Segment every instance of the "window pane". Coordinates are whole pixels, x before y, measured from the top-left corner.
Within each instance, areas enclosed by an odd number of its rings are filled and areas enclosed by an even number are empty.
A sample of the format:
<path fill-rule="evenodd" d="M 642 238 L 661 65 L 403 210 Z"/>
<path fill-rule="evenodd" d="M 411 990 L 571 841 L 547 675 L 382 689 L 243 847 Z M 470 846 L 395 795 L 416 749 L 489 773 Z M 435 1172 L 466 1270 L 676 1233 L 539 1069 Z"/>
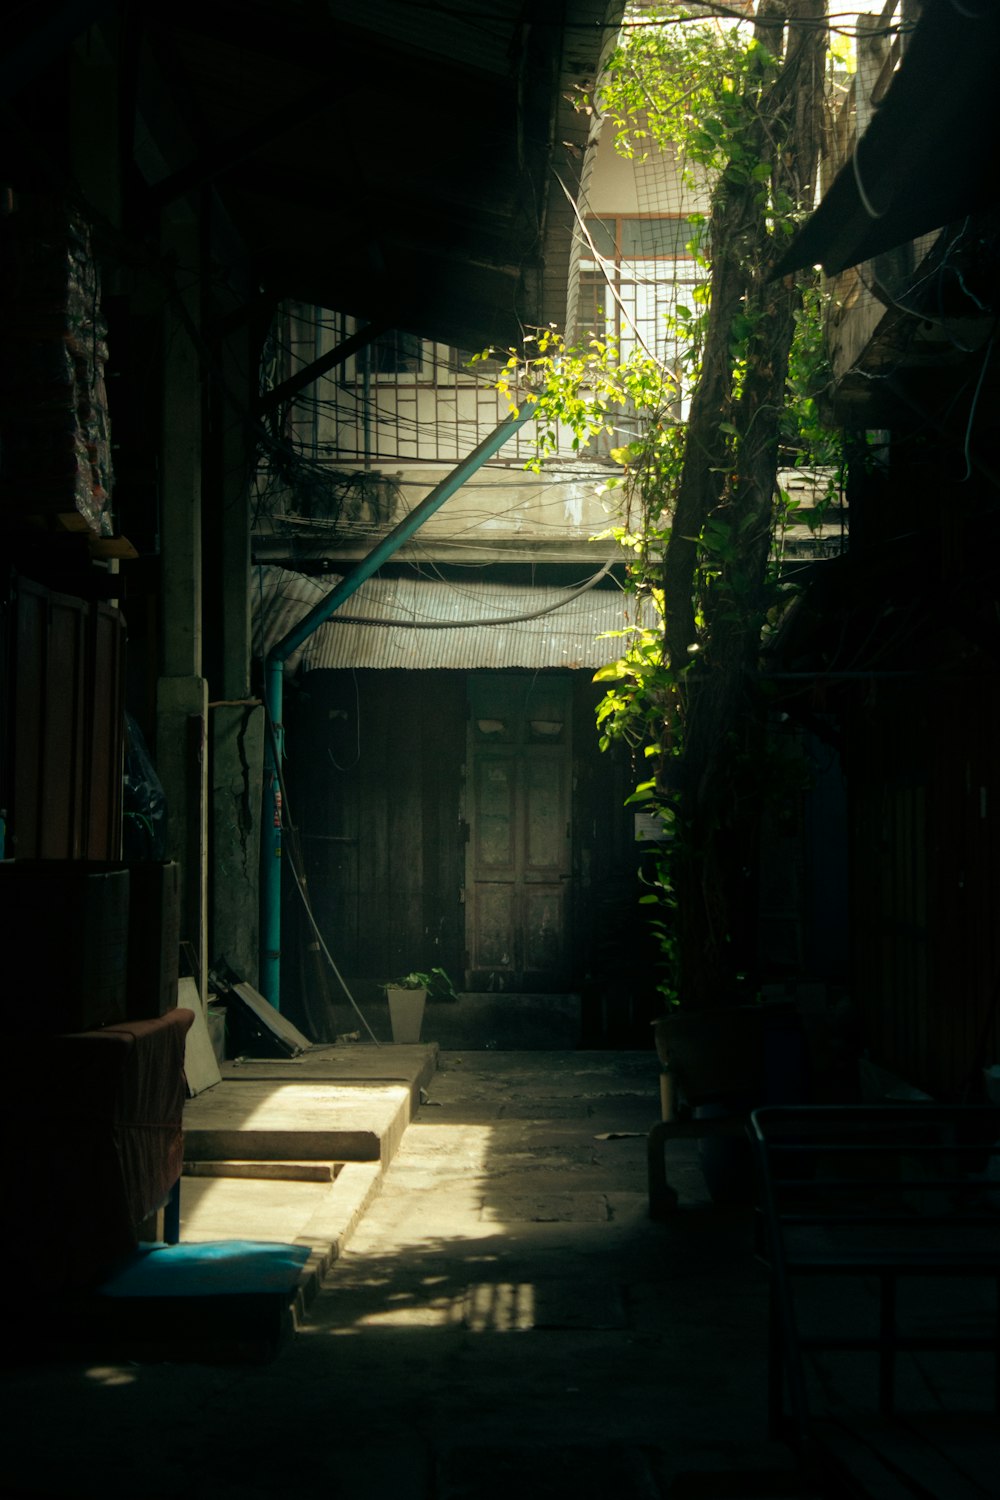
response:
<path fill-rule="evenodd" d="M 578 323 L 581 335 L 593 336 L 604 340 L 616 331 L 617 324 L 616 309 L 612 292 L 604 275 L 595 276 L 584 273 L 580 280 L 578 312 Z"/>
<path fill-rule="evenodd" d="M 447 369 L 472 381 L 491 382 L 502 368 L 505 361 L 498 355 L 483 357 L 484 351 L 453 347 L 448 350 Z"/>
<path fill-rule="evenodd" d="M 671 218 L 623 219 L 621 223 L 621 254 L 624 259 L 658 257 L 683 257 L 688 254 L 686 246 L 693 236 L 695 230 L 686 217 Z"/>
<path fill-rule="evenodd" d="M 416 335 L 395 331 L 381 336 L 372 343 L 371 368 L 373 374 L 419 374 L 421 367 L 421 340 Z"/>
<path fill-rule="evenodd" d="M 614 219 L 604 220 L 593 218 L 586 218 L 586 227 L 598 255 L 606 259 L 613 259 L 616 253 L 615 234 L 616 221 Z"/>

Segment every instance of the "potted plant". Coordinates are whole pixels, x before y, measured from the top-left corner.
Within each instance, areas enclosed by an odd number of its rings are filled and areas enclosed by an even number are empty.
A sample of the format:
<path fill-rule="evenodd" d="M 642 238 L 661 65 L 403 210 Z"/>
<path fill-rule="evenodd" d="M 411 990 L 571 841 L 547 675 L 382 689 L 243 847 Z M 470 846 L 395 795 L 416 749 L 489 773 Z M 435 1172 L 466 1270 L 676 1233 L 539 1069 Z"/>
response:
<path fill-rule="evenodd" d="M 451 979 L 442 968 L 436 967 L 426 971 L 411 971 L 384 984 L 389 1006 L 392 1034 L 394 1043 L 417 1043 L 420 1039 L 423 1014 L 427 998 L 453 1000 L 457 998 Z"/>

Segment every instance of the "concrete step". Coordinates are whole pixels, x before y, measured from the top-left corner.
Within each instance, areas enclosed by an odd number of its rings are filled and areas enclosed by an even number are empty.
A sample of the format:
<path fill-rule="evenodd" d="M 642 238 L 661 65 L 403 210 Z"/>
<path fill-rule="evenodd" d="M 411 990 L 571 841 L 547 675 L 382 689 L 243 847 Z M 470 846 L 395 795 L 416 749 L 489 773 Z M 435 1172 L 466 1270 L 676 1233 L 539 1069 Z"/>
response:
<path fill-rule="evenodd" d="M 188 1100 L 184 1111 L 185 1159 L 188 1163 L 227 1160 L 290 1161 L 390 1161 L 420 1099 L 420 1091 L 435 1074 L 439 1049 L 429 1046 L 398 1047 L 344 1046 L 317 1048 L 294 1058 L 234 1060 L 223 1064 L 221 1083 Z"/>

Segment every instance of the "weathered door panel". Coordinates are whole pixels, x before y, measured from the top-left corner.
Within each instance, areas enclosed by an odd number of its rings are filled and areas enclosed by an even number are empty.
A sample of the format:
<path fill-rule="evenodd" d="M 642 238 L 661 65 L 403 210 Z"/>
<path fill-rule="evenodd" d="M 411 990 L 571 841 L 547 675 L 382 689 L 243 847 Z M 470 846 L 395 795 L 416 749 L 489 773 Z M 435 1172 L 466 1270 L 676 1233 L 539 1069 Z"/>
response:
<path fill-rule="evenodd" d="M 539 989 L 545 977 L 559 972 L 564 962 L 567 906 L 564 896 L 565 888 L 542 886 L 530 886 L 525 889 L 523 902 L 524 922 L 524 965 L 528 978 L 524 988 Z"/>
<path fill-rule="evenodd" d="M 507 883 L 480 881 L 476 894 L 476 945 L 474 953 L 476 967 L 500 973 L 510 971 L 514 965 L 514 937 L 516 922 L 516 907 L 514 882 Z"/>
<path fill-rule="evenodd" d="M 473 777 L 476 818 L 473 824 L 475 863 L 479 878 L 514 880 L 516 868 L 515 838 L 516 832 L 518 767 L 513 755 L 498 756 L 491 751 L 475 760 Z"/>
<path fill-rule="evenodd" d="M 525 874 L 528 879 L 557 877 L 565 872 L 568 834 L 568 813 L 566 791 L 566 759 L 559 749 L 541 751 L 531 746 L 526 752 L 524 766 L 524 802 L 525 824 L 524 836 Z"/>
<path fill-rule="evenodd" d="M 569 985 L 571 722 L 569 681 L 500 674 L 477 674 L 470 682 L 467 815 L 469 834 L 466 880 L 467 988 L 511 991 L 558 990 Z"/>
<path fill-rule="evenodd" d="M 13 833 L 12 851 L 22 858 L 117 859 L 121 852 L 121 801 L 125 640 L 123 620 L 116 609 L 53 592 L 27 579 L 17 580 L 12 680 L 13 772 L 7 808 Z"/>

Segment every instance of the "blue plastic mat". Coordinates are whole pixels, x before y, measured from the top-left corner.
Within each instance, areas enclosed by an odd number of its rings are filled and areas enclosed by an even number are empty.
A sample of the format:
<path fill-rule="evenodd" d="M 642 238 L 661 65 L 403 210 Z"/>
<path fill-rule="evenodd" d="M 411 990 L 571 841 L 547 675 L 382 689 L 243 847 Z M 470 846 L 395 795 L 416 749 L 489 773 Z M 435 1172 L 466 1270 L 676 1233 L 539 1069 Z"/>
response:
<path fill-rule="evenodd" d="M 96 1289 L 96 1296 L 117 1298 L 249 1296 L 292 1293 L 310 1253 L 308 1247 L 279 1243 L 236 1240 L 222 1242 L 143 1245 Z"/>

